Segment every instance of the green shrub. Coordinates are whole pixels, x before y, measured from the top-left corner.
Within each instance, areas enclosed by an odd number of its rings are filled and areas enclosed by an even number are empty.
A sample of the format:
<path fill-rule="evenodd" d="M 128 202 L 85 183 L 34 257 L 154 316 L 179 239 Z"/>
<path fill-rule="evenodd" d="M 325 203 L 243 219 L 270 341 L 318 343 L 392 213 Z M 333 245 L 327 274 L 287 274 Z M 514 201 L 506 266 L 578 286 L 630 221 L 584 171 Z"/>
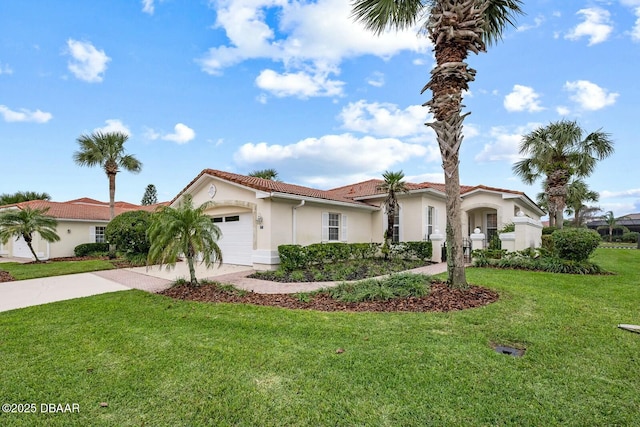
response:
<path fill-rule="evenodd" d="M 74 255 L 80 257 L 98 254 L 102 255 L 103 254 L 108 253 L 109 249 L 109 243 L 86 243 L 78 245 L 74 249 Z"/>
<path fill-rule="evenodd" d="M 425 261 L 430 260 L 432 256 L 432 250 L 433 250 L 431 241 L 413 241 L 409 242 L 404 242 L 406 249 L 408 257 L 413 257 Z"/>
<path fill-rule="evenodd" d="M 502 245 L 500 238 L 498 234 L 494 234 L 489 241 L 488 245 L 488 249 L 493 250 L 500 250 Z"/>
<path fill-rule="evenodd" d="M 146 233 L 151 221 L 151 213 L 146 211 L 131 211 L 120 214 L 110 221 L 105 230 L 105 239 L 112 244 L 129 259 L 138 258 L 136 255 L 143 254 L 145 255 L 149 253 L 150 244 L 147 238 Z"/>
<path fill-rule="evenodd" d="M 355 258 L 365 259 L 374 257 L 380 249 L 380 243 L 352 243 L 350 245 L 352 257 Z"/>
<path fill-rule="evenodd" d="M 551 254 L 554 253 L 554 247 L 553 238 L 551 234 L 544 234 L 540 237 L 542 237 L 541 246 L 544 250 Z"/>
<path fill-rule="evenodd" d="M 498 229 L 498 234 L 515 232 L 515 224 L 512 222 L 504 225 L 503 226 L 499 231 Z"/>
<path fill-rule="evenodd" d="M 637 243 L 640 233 L 636 232 L 628 232 L 623 234 L 621 238 L 622 242 L 629 243 Z"/>
<path fill-rule="evenodd" d="M 280 263 L 280 268 L 285 271 L 290 271 L 305 268 L 309 262 L 308 251 L 300 245 L 280 245 L 278 248 Z"/>
<path fill-rule="evenodd" d="M 345 302 L 380 301 L 385 301 L 397 298 L 418 297 L 423 296 L 428 294 L 431 280 L 429 276 L 418 274 L 402 273 L 404 274 L 395 274 L 385 279 L 371 279 L 358 282 L 348 283 L 343 283 L 327 290 L 332 298 Z"/>
<path fill-rule="evenodd" d="M 555 255 L 562 259 L 581 262 L 588 259 L 593 252 L 598 247 L 601 240 L 599 235 L 596 231 L 582 228 L 565 228 L 567 229 L 558 230 L 552 234 Z"/>
<path fill-rule="evenodd" d="M 559 229 L 553 226 L 547 226 L 542 228 L 542 235 L 550 235 L 554 233 L 554 232 L 558 230 Z"/>

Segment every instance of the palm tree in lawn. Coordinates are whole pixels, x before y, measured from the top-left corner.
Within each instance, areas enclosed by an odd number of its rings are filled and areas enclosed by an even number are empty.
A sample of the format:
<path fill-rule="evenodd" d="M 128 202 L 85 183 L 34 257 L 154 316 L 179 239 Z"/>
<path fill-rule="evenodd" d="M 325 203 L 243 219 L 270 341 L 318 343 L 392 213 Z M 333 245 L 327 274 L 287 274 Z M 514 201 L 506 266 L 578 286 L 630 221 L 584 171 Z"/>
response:
<path fill-rule="evenodd" d="M 586 203 L 594 203 L 599 201 L 599 193 L 590 189 L 586 183 L 580 179 L 574 179 L 567 185 L 567 191 L 566 214 L 574 216 L 573 226 L 578 227 L 582 225 L 586 213 L 588 213 L 599 209 L 587 206 Z"/>
<path fill-rule="evenodd" d="M 434 46 L 436 65 L 431 71 L 431 78 L 421 91 L 432 90 L 432 99 L 425 104 L 434 115 L 435 122 L 426 124 L 435 130 L 441 154 L 445 176 L 447 222 L 446 233 L 447 241 L 448 283 L 450 287 L 467 288 L 462 240 L 461 202 L 459 176 L 459 151 L 462 140 L 462 123 L 468 113 L 462 114 L 462 95 L 469 87 L 468 83 L 474 80 L 476 71 L 470 68 L 465 61 L 470 52 L 477 53 L 486 51 L 486 46 L 497 42 L 508 24 L 513 25 L 514 16 L 522 13 L 520 0 L 354 0 L 353 5 L 353 16 L 364 23 L 365 27 L 379 34 L 389 28 L 399 30 L 413 27 L 420 20 L 425 19 L 422 24 Z"/>
<path fill-rule="evenodd" d="M 9 209 L 0 213 L 0 241 L 5 245 L 9 239 L 15 237 L 17 241 L 22 236 L 30 250 L 36 262 L 40 261 L 32 246 L 33 238 L 35 233 L 39 234 L 45 241 L 52 243 L 61 240 L 56 232 L 57 222 L 55 218 L 45 215 L 49 208 L 35 208 L 25 207 L 20 209 Z"/>
<path fill-rule="evenodd" d="M 256 170 L 250 173 L 249 174 L 248 176 L 256 177 L 269 180 L 275 181 L 279 181 L 278 177 L 278 173 L 275 169 L 271 168 L 267 168 L 269 169 Z"/>
<path fill-rule="evenodd" d="M 190 274 L 190 283 L 195 286 L 198 282 L 195 273 L 195 262 L 198 255 L 202 256 L 202 263 L 208 268 L 216 264 L 220 265 L 222 261 L 222 253 L 217 243 L 222 234 L 218 226 L 214 224 L 209 216 L 204 213 L 211 205 L 210 201 L 194 209 L 191 196 L 185 195 L 177 207 L 162 206 L 153 214 L 152 221 L 147 233 L 150 245 L 147 261 L 148 265 L 157 264 L 166 264 L 169 268 L 174 267 L 181 253 L 186 259 Z"/>
<path fill-rule="evenodd" d="M 561 120 L 539 128 L 524 136 L 519 150 L 524 159 L 513 165 L 513 170 L 526 184 L 532 184 L 539 178 L 545 179 L 544 190 L 547 197 L 549 211 L 556 214 L 550 216 L 550 225 L 554 225 L 558 228 L 563 228 L 563 213 L 567 205 L 568 183 L 575 178 L 585 178 L 593 172 L 598 161 L 607 157 L 613 153 L 613 144 L 610 135 L 600 130 L 590 133 L 583 138 L 585 131 L 574 121 Z"/>
<path fill-rule="evenodd" d="M 83 134 L 77 139 L 80 149 L 74 153 L 73 158 L 77 165 L 90 167 L 99 166 L 105 171 L 108 178 L 109 184 L 109 197 L 110 219 L 115 218 L 115 205 L 116 175 L 122 169 L 134 173 L 139 173 L 142 168 L 142 163 L 132 155 L 125 153 L 124 145 L 128 139 L 128 135 L 122 132 L 104 132 L 98 131 L 89 135 Z M 115 246 L 110 244 L 110 255 L 113 256 L 115 252 Z"/>
<path fill-rule="evenodd" d="M 387 229 L 385 235 L 385 244 L 387 248 L 392 241 L 395 218 L 398 213 L 399 207 L 397 197 L 401 193 L 406 193 L 408 189 L 404 180 L 404 175 L 403 171 L 396 172 L 386 171 L 383 174 L 384 182 L 378 186 L 378 190 L 386 193 L 386 196 L 383 202 L 383 206 L 387 215 Z"/>

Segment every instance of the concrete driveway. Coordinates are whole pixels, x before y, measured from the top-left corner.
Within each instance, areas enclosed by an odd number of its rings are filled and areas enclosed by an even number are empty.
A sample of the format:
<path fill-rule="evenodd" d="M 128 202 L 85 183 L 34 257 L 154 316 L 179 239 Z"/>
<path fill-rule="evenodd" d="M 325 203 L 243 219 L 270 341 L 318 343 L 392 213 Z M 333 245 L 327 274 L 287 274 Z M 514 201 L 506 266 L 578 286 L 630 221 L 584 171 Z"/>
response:
<path fill-rule="evenodd" d="M 139 289 L 151 292 L 156 292 L 167 288 L 175 281 L 180 278 L 189 278 L 188 268 L 185 262 L 176 263 L 176 268 L 169 270 L 155 266 L 150 268 L 142 267 L 108 270 L 42 278 L 0 283 L 0 312 L 59 301 L 84 297 L 100 294 L 135 289 Z M 249 266 L 223 265 L 218 268 L 207 269 L 201 265 L 196 266 L 196 276 L 201 279 L 245 271 L 253 271 Z"/>

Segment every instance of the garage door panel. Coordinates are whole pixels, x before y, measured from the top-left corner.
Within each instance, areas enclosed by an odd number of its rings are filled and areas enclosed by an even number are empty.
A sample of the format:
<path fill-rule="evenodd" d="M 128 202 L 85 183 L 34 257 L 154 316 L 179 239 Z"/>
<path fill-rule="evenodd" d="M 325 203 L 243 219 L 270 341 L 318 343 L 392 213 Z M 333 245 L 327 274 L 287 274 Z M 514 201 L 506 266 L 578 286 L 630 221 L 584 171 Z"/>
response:
<path fill-rule="evenodd" d="M 248 213 L 242 214 L 232 214 L 219 217 L 214 217 L 214 223 L 219 227 L 222 232 L 222 238 L 217 242 L 223 254 L 223 262 L 227 264 L 252 265 L 253 237 L 252 214 Z"/>

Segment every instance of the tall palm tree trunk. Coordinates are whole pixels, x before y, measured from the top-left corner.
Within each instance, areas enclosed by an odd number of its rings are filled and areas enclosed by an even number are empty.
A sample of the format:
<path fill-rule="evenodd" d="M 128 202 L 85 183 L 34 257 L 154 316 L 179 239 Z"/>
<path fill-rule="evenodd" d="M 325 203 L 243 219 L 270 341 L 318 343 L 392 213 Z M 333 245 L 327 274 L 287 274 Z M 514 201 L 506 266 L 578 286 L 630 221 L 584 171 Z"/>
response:
<path fill-rule="evenodd" d="M 484 10 L 477 7 L 476 0 L 457 1 L 441 0 L 435 2 L 430 15 L 429 35 L 434 44 L 436 66 L 431 72 L 431 79 L 421 92 L 431 88 L 433 95 L 432 99 L 424 105 L 429 107 L 436 121 L 426 124 L 435 130 L 442 158 L 445 178 L 445 189 L 447 196 L 447 218 L 446 237 L 447 243 L 448 285 L 455 288 L 468 288 L 464 266 L 464 257 L 462 245 L 462 232 L 459 172 L 459 150 L 463 139 L 462 132 L 463 119 L 470 113 L 462 114 L 462 92 L 468 89 L 468 83 L 474 80 L 475 72 L 464 62 L 470 50 L 476 52 L 484 50 L 485 46 L 481 38 L 482 33 L 481 26 Z"/>
<path fill-rule="evenodd" d="M 115 182 L 116 178 L 116 173 L 107 172 L 108 179 L 109 183 L 109 201 L 110 217 L 110 221 L 114 219 L 115 215 L 115 194 L 116 186 Z M 109 243 L 109 258 L 115 258 L 116 246 L 115 244 Z"/>

